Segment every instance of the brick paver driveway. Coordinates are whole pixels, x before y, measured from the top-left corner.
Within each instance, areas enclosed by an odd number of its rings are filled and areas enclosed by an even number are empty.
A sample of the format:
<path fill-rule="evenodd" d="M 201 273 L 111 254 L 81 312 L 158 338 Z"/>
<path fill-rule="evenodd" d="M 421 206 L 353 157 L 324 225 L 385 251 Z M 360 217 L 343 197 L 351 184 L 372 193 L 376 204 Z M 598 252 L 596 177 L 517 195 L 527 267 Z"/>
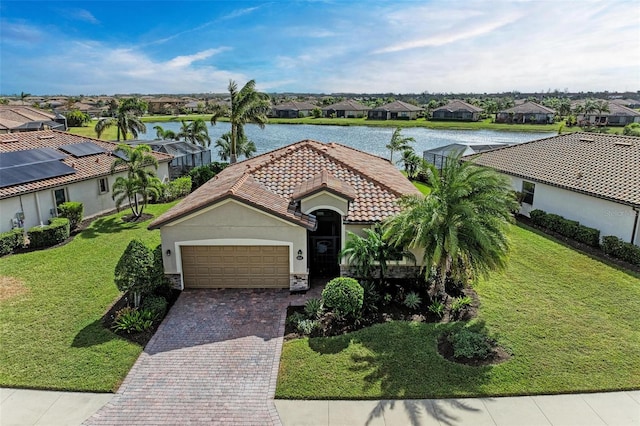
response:
<path fill-rule="evenodd" d="M 137 361 L 113 399 L 108 404 L 87 420 L 86 424 L 94 425 L 225 424 L 245 424 L 258 425 L 281 424 L 273 402 L 284 328 L 284 315 L 289 298 L 287 290 L 259 290 L 225 289 L 184 291 Z"/>

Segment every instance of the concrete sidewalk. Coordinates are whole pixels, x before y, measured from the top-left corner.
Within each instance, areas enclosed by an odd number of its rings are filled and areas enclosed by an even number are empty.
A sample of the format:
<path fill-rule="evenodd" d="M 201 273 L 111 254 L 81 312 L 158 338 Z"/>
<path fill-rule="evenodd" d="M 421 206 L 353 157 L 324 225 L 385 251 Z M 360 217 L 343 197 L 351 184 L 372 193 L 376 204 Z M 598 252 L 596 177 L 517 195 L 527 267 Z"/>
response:
<path fill-rule="evenodd" d="M 487 398 L 366 401 L 308 401 L 276 400 L 275 404 L 284 426 L 294 425 L 331 426 L 339 425 L 358 426 L 396 425 L 400 426 L 413 425 L 455 426 L 460 425 L 481 426 L 485 425 L 498 426 L 591 426 L 640 426 L 640 391 L 606 393 Z M 0 388 L 0 426 L 17 425 L 79 425 L 111 399 L 114 394 L 94 394 L 88 393 L 43 391 Z"/>

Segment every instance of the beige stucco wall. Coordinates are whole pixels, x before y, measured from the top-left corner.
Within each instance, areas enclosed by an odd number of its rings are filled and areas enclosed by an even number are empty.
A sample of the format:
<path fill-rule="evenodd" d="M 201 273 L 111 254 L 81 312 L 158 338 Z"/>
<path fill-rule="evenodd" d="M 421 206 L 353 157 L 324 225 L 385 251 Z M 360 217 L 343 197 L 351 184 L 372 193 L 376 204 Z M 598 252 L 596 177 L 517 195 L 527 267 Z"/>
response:
<path fill-rule="evenodd" d="M 308 197 L 302 198 L 300 207 L 302 212 L 306 214 L 310 214 L 319 209 L 329 209 L 337 212 L 344 216 L 348 215 L 348 201 L 345 199 L 325 191 L 321 191 Z"/>
<path fill-rule="evenodd" d="M 180 246 L 185 245 L 287 245 L 290 249 L 290 269 L 292 274 L 306 274 L 307 270 L 306 242 L 307 232 L 305 228 L 241 203 L 234 200 L 227 200 L 222 202 L 173 223 L 161 227 L 161 233 L 165 274 L 177 274 L 181 272 Z M 296 260 L 297 250 L 302 250 L 304 255 L 302 260 Z M 171 250 L 171 255 L 167 257 L 167 250 Z"/>

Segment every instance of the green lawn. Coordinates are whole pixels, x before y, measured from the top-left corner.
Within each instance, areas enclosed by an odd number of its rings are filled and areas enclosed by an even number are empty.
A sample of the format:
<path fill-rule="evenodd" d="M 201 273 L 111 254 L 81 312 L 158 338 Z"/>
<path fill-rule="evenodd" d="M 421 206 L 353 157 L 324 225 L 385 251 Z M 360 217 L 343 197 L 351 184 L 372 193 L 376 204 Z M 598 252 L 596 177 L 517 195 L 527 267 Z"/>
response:
<path fill-rule="evenodd" d="M 147 231 L 148 222 L 133 224 L 121 222 L 120 217 L 131 212 L 126 212 L 98 219 L 88 228 L 67 244 L 56 248 L 8 256 L 0 259 L 0 274 L 3 278 L 3 292 L 0 304 L 0 386 L 85 391 L 115 391 L 143 349 L 101 327 L 100 318 L 120 295 L 112 279 L 116 263 L 131 239 L 139 238 L 152 248 L 160 242 L 159 231 Z M 172 204 L 149 206 L 146 211 L 157 216 L 169 208 Z"/>
<path fill-rule="evenodd" d="M 491 367 L 467 367 L 444 360 L 436 352 L 436 336 L 441 331 L 461 324 L 428 324 L 401 322 L 382 324 L 341 337 L 292 340 L 284 344 L 276 393 L 277 398 L 354 398 L 414 398 L 535 394 L 633 389 L 640 387 L 640 276 L 618 270 L 520 226 L 512 229 L 513 252 L 507 270 L 479 283 L 476 287 L 481 299 L 481 308 L 476 323 L 498 337 L 499 342 L 515 355 L 508 361 Z"/>

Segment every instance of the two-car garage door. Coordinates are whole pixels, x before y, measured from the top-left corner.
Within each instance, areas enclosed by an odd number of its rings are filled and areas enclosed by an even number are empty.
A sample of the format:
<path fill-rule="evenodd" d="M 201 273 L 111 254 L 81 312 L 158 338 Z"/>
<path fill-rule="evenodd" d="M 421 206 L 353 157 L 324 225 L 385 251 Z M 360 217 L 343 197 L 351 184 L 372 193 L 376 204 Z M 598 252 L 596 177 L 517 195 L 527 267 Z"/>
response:
<path fill-rule="evenodd" d="M 182 246 L 181 250 L 183 279 L 185 288 L 289 288 L 289 246 Z"/>

